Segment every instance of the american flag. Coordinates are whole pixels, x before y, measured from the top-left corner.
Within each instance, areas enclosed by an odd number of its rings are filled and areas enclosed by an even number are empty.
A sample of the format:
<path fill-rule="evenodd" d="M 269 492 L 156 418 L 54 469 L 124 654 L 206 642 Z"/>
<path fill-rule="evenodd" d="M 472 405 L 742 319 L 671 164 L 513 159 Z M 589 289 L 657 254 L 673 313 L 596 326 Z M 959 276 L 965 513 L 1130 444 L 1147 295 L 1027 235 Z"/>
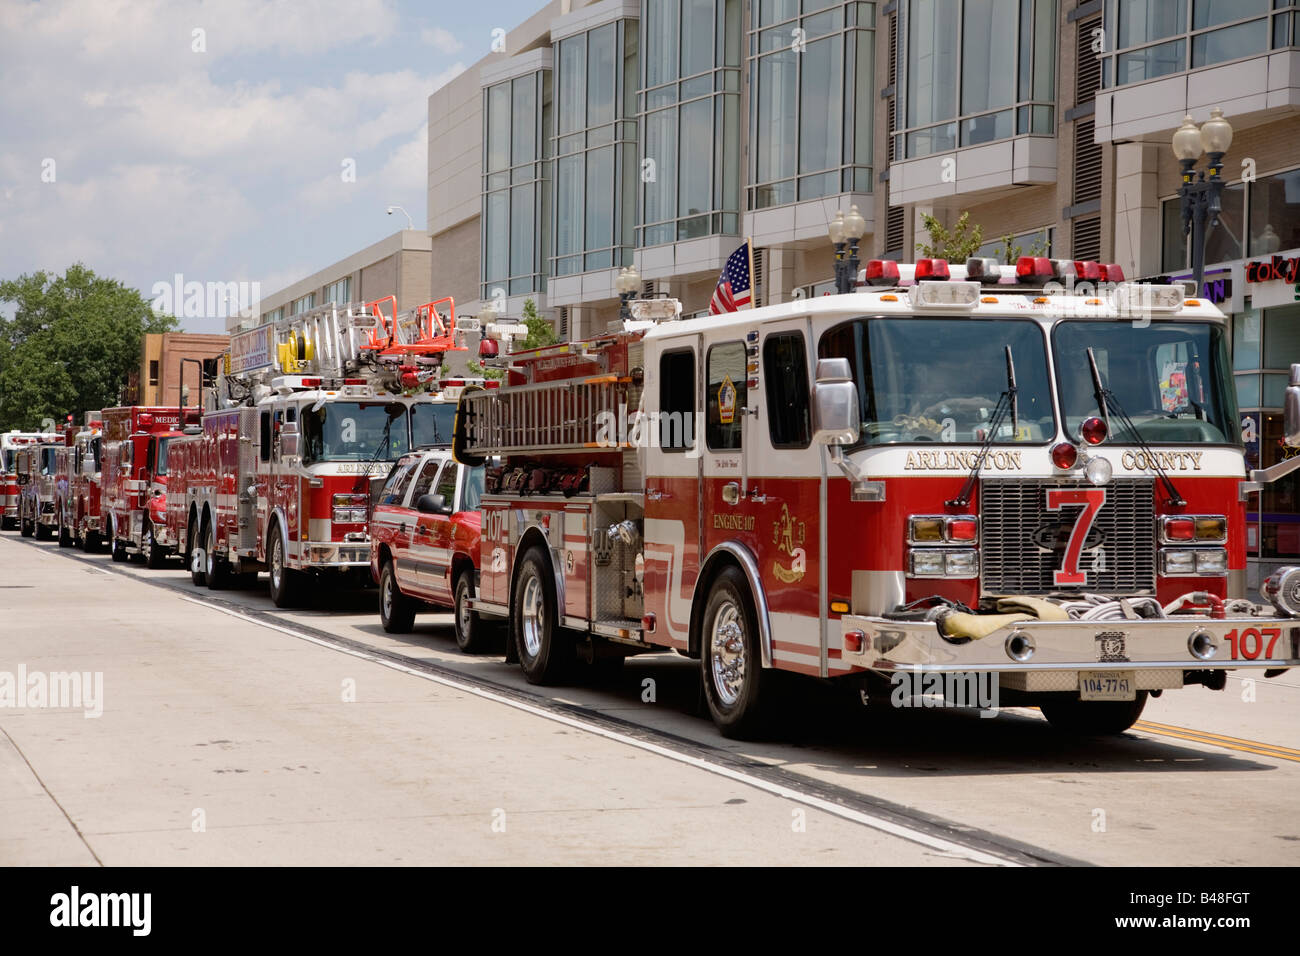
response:
<path fill-rule="evenodd" d="M 747 239 L 745 243 L 730 255 L 721 274 L 710 304 L 710 315 L 736 311 L 752 306 L 751 273 L 751 241 Z"/>

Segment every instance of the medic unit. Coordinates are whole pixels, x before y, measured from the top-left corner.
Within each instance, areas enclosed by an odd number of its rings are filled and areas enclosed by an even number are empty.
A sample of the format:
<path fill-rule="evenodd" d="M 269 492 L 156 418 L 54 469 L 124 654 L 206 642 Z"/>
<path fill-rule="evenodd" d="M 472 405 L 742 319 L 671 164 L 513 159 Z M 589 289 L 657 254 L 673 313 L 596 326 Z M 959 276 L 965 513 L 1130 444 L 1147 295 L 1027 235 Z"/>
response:
<path fill-rule="evenodd" d="M 386 630 L 409 631 L 417 609 L 454 608 L 458 644 L 468 652 L 504 648 L 532 683 L 561 683 L 583 666 L 614 670 L 629 656 L 670 650 L 698 660 L 708 711 L 725 736 L 758 737 L 780 719 L 791 674 L 873 689 L 904 675 L 920 690 L 966 676 L 993 683 L 1001 705 L 1036 705 L 1053 724 L 1073 733 L 1119 733 L 1136 722 L 1150 696 L 1196 684 L 1222 690 L 1229 670 L 1271 678 L 1300 663 L 1300 568 L 1284 568 L 1262 586 L 1262 603 L 1245 598 L 1246 499 L 1300 463 L 1246 473 L 1223 314 L 1179 285 L 1127 283 L 1117 266 L 1023 257 L 1014 267 L 987 260 L 866 263 L 854 292 L 688 319 L 675 299 L 633 299 L 618 330 L 522 352 L 493 346 L 510 336 L 490 327 L 479 354 L 503 381 L 446 378 L 442 360 L 478 322 L 457 318 L 449 299 L 398 315 L 395 300 L 319 308 L 236 335 L 199 409 L 105 409 L 102 431 L 78 431 L 60 520 L 74 542 L 101 533 L 122 559 L 182 557 L 194 583 L 217 589 L 268 571 L 271 599 L 281 608 L 305 600 L 312 580 L 379 583 L 379 614 Z M 17 518 L 44 513 L 21 502 L 43 438 L 3 435 L 16 452 Z M 1300 365 L 1286 393 L 1286 441 L 1300 444 Z M 101 474 L 99 524 L 74 487 Z"/>

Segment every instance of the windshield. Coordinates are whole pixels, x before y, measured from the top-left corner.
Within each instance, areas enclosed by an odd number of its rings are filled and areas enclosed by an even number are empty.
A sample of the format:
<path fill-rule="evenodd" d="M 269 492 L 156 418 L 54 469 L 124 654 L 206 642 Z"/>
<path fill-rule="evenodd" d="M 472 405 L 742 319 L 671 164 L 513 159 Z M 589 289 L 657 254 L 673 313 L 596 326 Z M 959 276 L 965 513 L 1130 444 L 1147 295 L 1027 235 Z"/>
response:
<path fill-rule="evenodd" d="M 406 406 L 399 403 L 364 402 L 326 404 L 317 409 L 304 407 L 301 418 L 304 463 L 326 461 L 392 461 L 409 451 Z"/>
<path fill-rule="evenodd" d="M 478 511 L 484 488 L 484 478 L 485 474 L 484 465 L 466 469 L 460 511 Z"/>
<path fill-rule="evenodd" d="M 40 473 L 47 476 L 55 474 L 56 447 L 52 446 L 42 446 L 40 453 Z"/>
<path fill-rule="evenodd" d="M 14 469 L 15 449 L 0 449 L 0 471 L 8 473 L 12 473 Z"/>
<path fill-rule="evenodd" d="M 415 447 L 434 446 L 443 446 L 451 444 L 456 408 L 456 404 L 447 402 L 415 404 L 411 408 L 413 443 Z"/>
<path fill-rule="evenodd" d="M 1053 333 L 1060 397 L 1068 434 L 1076 435 L 1083 419 L 1099 414 L 1086 351 L 1092 348 L 1103 385 L 1112 392 L 1144 441 L 1154 444 L 1220 443 L 1238 445 L 1238 418 L 1224 331 L 1218 323 L 1156 323 L 1143 327 L 1128 324 L 1071 321 L 1059 323 Z M 1111 440 L 1117 442 L 1136 441 L 1112 410 L 1110 418 Z"/>
<path fill-rule="evenodd" d="M 963 444 L 982 443 L 1001 393 L 1007 389 L 1005 346 L 1011 347 L 1018 389 L 1018 431 L 1013 434 L 1008 414 L 994 439 L 998 442 L 1045 442 L 1055 434 L 1043 332 L 1035 322 L 1020 320 L 982 320 L 968 317 L 927 319 L 861 318 L 830 328 L 819 340 L 818 357 L 847 357 L 858 390 L 862 428 L 859 445 L 916 442 Z"/>
<path fill-rule="evenodd" d="M 168 454 L 169 438 L 159 439 L 155 467 L 155 474 L 158 476 L 166 476 L 168 472 L 167 468 Z"/>

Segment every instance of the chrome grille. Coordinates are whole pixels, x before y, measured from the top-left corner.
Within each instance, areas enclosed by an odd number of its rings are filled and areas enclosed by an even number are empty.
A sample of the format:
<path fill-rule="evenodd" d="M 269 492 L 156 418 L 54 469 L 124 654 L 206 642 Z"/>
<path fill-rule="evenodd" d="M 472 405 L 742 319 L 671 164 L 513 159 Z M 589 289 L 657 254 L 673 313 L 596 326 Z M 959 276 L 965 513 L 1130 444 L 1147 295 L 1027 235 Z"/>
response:
<path fill-rule="evenodd" d="M 1053 572 L 1060 569 L 1066 543 L 1080 511 L 1068 506 L 1055 513 L 1046 510 L 1046 490 L 1053 487 L 1086 488 L 1093 486 L 1075 481 L 1050 479 L 984 479 L 980 486 L 981 550 L 981 582 L 985 593 L 1045 594 L 1051 592 L 1086 592 L 1121 595 L 1155 591 L 1155 534 L 1153 481 L 1149 479 L 1116 479 L 1106 485 L 1107 499 L 1098 513 L 1078 566 L 1086 575 L 1086 585 L 1063 586 L 1053 583 Z"/>

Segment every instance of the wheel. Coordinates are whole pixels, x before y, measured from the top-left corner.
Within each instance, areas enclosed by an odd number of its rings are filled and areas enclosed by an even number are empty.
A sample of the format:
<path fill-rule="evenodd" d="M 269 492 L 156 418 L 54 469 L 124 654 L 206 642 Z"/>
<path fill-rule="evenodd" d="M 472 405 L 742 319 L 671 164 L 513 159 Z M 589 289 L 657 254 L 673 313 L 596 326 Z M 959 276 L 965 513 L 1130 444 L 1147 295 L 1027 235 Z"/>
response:
<path fill-rule="evenodd" d="M 113 537 L 110 542 L 110 549 L 112 561 L 116 563 L 124 563 L 129 560 L 129 555 L 126 550 L 125 543 Z"/>
<path fill-rule="evenodd" d="M 455 636 L 459 648 L 465 653 L 476 654 L 491 650 L 495 636 L 491 627 L 483 621 L 481 617 L 467 606 L 469 601 L 473 596 L 473 568 L 467 568 L 460 573 L 455 582 L 454 595 Z"/>
<path fill-rule="evenodd" d="M 6 516 L 4 517 L 0 517 L 0 530 L 12 530 L 16 523 L 16 519 Z"/>
<path fill-rule="evenodd" d="M 1042 698 L 1039 705 L 1042 712 L 1054 728 L 1064 733 L 1081 736 L 1104 736 L 1121 734 L 1129 729 L 1139 719 L 1147 701 L 1148 694 L 1147 690 L 1138 690 L 1133 701 L 1083 701 L 1070 694 L 1053 695 Z"/>
<path fill-rule="evenodd" d="M 58 514 L 57 539 L 60 548 L 67 548 L 72 546 L 73 542 L 72 534 L 70 533 L 63 520 L 63 511 L 60 506 Z"/>
<path fill-rule="evenodd" d="M 96 553 L 99 549 L 99 537 L 97 533 L 87 529 L 80 537 L 79 542 L 81 549 L 84 553 L 91 554 Z"/>
<path fill-rule="evenodd" d="M 284 608 L 293 607 L 297 602 L 301 589 L 301 573 L 286 567 L 283 541 L 278 526 L 273 526 L 269 551 L 268 570 L 270 596 L 277 607 Z"/>
<path fill-rule="evenodd" d="M 143 552 L 145 556 L 145 563 L 150 570 L 159 570 L 163 568 L 168 554 L 157 543 L 153 522 L 149 521 L 145 535 Z"/>
<path fill-rule="evenodd" d="M 380 611 L 381 623 L 387 633 L 409 633 L 413 628 L 417 603 L 402 593 L 395 577 L 394 564 L 391 560 L 385 563 L 381 571 L 380 590 Z"/>
<path fill-rule="evenodd" d="M 559 682 L 568 674 L 575 660 L 575 643 L 572 634 L 561 628 L 558 623 L 554 586 L 548 563 L 540 548 L 534 547 L 524 555 L 516 581 L 511 609 L 518 657 L 528 682 L 536 684 L 550 684 Z"/>
<path fill-rule="evenodd" d="M 773 674 L 762 668 L 755 613 L 747 581 L 742 571 L 733 565 L 725 568 L 714 581 L 702 619 L 701 650 L 702 679 L 708 708 L 713 719 L 723 736 L 740 739 L 751 739 L 764 733 L 771 708 Z"/>
<path fill-rule="evenodd" d="M 206 526 L 205 543 L 205 576 L 207 587 L 211 590 L 220 590 L 229 587 L 231 574 L 229 562 L 215 552 L 216 542 L 215 526 L 210 520 Z"/>
<path fill-rule="evenodd" d="M 198 529 L 196 517 L 191 517 L 187 530 L 187 536 L 186 565 L 190 572 L 192 585 L 196 587 L 203 587 L 206 583 L 206 575 L 205 571 L 206 563 L 196 548 L 198 541 Z"/>
<path fill-rule="evenodd" d="M 20 533 L 22 537 L 29 538 L 33 536 L 34 530 L 34 522 L 29 522 L 24 515 L 20 519 Z"/>
<path fill-rule="evenodd" d="M 53 529 L 49 526 L 38 522 L 35 526 L 35 536 L 37 540 L 50 540 L 53 536 Z"/>

